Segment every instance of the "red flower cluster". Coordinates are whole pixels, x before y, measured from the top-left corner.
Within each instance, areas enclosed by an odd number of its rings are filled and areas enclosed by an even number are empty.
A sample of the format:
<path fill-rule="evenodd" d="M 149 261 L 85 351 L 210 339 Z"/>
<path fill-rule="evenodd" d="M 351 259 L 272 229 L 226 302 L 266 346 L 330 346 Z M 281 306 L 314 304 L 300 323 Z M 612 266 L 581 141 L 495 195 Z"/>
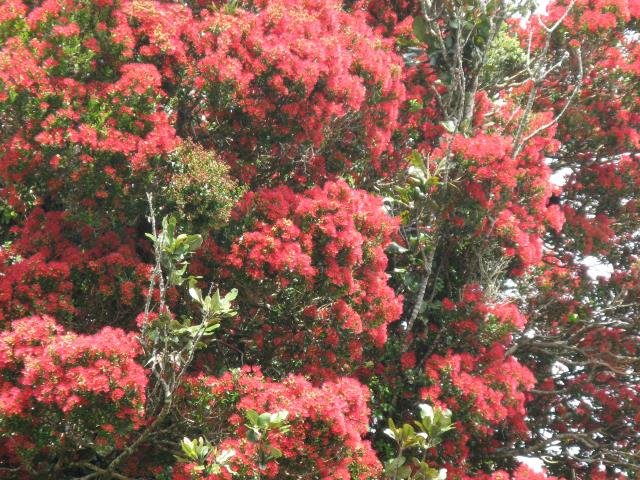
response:
<path fill-rule="evenodd" d="M 144 417 L 145 391 L 147 380 L 145 371 L 134 359 L 142 352 L 134 334 L 126 334 L 122 330 L 106 327 L 94 335 L 78 335 L 65 331 L 49 316 L 35 316 L 13 321 L 9 329 L 0 334 L 0 434 L 19 434 L 20 443 L 5 444 L 9 455 L 23 454 L 47 447 L 39 453 L 55 453 L 56 448 L 69 447 L 68 442 L 75 442 L 73 448 L 87 448 L 95 441 L 95 424 L 109 424 L 103 431 L 109 442 L 120 441 L 128 433 L 142 425 Z M 70 426 L 75 431 L 74 436 L 68 436 Z M 47 432 L 46 442 L 41 438 L 42 432 Z M 51 446 L 55 451 L 46 452 Z"/>
<path fill-rule="evenodd" d="M 45 314 L 55 315 L 66 325 L 71 325 L 84 331 L 91 330 L 107 324 L 131 327 L 148 287 L 149 266 L 141 262 L 131 238 L 124 240 L 113 231 L 97 236 L 97 232 L 88 226 L 68 219 L 69 215 L 62 212 L 45 212 L 35 208 L 20 229 L 16 229 L 18 239 L 9 251 L 0 250 L 0 321 L 16 319 L 26 315 Z M 74 286 L 84 282 L 91 283 L 92 290 L 76 292 Z M 86 324 L 88 320 L 99 321 L 94 328 Z M 118 306 L 112 310 L 104 306 L 110 304 Z M 76 238 L 79 230 L 81 239 Z"/>
<path fill-rule="evenodd" d="M 497 471 L 491 474 L 477 473 L 470 475 L 466 473 L 463 469 L 453 465 L 448 466 L 448 474 L 447 478 L 451 480 L 561 480 L 557 477 L 548 475 L 543 471 L 539 472 L 533 470 L 525 464 L 521 464 L 510 474 L 502 470 Z M 596 477 L 590 477 L 595 480 Z"/>
<path fill-rule="evenodd" d="M 513 427 L 523 435 L 528 431 L 524 423 L 525 403 L 525 392 L 535 386 L 535 379 L 529 370 L 512 357 L 504 358 L 504 347 L 496 344 L 478 356 L 466 353 L 459 354 L 449 351 L 446 356 L 433 355 L 424 365 L 426 376 L 434 384 L 421 392 L 422 398 L 453 409 L 459 409 L 461 405 L 465 404 L 478 423 L 472 427 L 485 434 L 491 434 L 494 428 L 488 428 L 489 425 L 494 426 L 506 421 L 511 422 Z"/>
<path fill-rule="evenodd" d="M 260 304 L 277 303 L 281 315 L 271 316 L 271 311 L 241 311 L 241 322 L 254 322 L 254 342 L 259 351 L 275 346 L 283 357 L 293 355 L 307 367 L 322 365 L 337 370 L 356 368 L 362 359 L 362 339 L 380 348 L 385 343 L 388 324 L 399 318 L 402 306 L 401 300 L 387 284 L 385 247 L 389 244 L 397 226 L 396 220 L 385 214 L 380 199 L 362 191 L 351 189 L 344 181 L 337 181 L 296 194 L 286 186 L 247 194 L 231 215 L 238 221 L 238 234 L 226 251 L 212 245 L 215 259 L 223 269 L 223 276 L 229 276 Z"/>
<path fill-rule="evenodd" d="M 552 148 L 553 142 L 547 139 L 538 139 L 525 147 L 521 155 L 513 159 L 511 140 L 507 137 L 480 133 L 472 137 L 456 136 L 452 141 L 452 151 L 462 161 L 470 163 L 467 171 L 471 174 L 465 185 L 468 194 L 489 215 L 476 233 L 486 238 L 496 237 L 502 242 L 506 255 L 519 257 L 519 271 L 525 271 L 528 267 L 537 265 L 542 258 L 542 239 L 548 225 L 557 231 L 561 230 L 564 223 L 564 217 L 558 205 L 549 204 L 549 199 L 553 193 L 553 188 L 549 180 L 551 171 L 545 162 L 545 152 Z M 545 120 L 545 116 L 539 116 L 533 123 L 532 127 Z"/>
<path fill-rule="evenodd" d="M 11 129 L 3 136 L 0 174 L 9 184 L 36 177 L 46 189 L 56 192 L 69 180 L 75 183 L 82 179 L 86 189 L 91 188 L 89 198 L 109 180 L 102 174 L 102 166 L 111 165 L 121 175 L 131 169 L 147 168 L 151 159 L 175 149 L 177 141 L 170 119 L 160 101 L 165 95 L 160 85 L 160 74 L 154 65 L 127 62 L 116 34 L 119 26 L 128 19 L 108 1 L 96 6 L 96 11 L 81 3 L 48 1 L 28 11 L 21 21 L 29 28 L 29 39 L 24 43 L 16 37 L 8 39 L 0 50 L 0 99 L 8 109 L 23 116 L 26 120 L 20 129 Z M 29 10 L 19 2 L 5 3 L 0 8 L 0 17 L 11 17 L 17 11 L 24 12 Z M 110 18 L 111 26 L 101 22 L 88 28 L 87 19 L 97 14 Z M 111 64 L 111 75 L 93 75 L 96 65 Z M 20 193 L 8 189 L 4 192 L 15 198 Z M 120 185 L 115 175 L 109 179 Z M 106 34 L 113 27 L 113 35 Z"/>
<path fill-rule="evenodd" d="M 200 28 L 196 29 L 199 59 L 196 64 L 197 76 L 194 80 L 196 87 L 209 91 L 229 88 L 233 110 L 226 105 L 203 105 L 202 112 L 206 119 L 227 123 L 233 132 L 235 154 L 229 156 L 247 175 L 257 169 L 280 174 L 292 170 L 320 181 L 328 174 L 338 174 L 352 168 L 354 160 L 364 160 L 353 155 L 355 149 L 365 147 L 367 160 L 379 174 L 397 166 L 383 163 L 383 153 L 392 151 L 390 140 L 397 123 L 398 113 L 404 94 L 401 78 L 401 59 L 393 53 L 392 43 L 377 36 L 367 24 L 363 11 L 344 12 L 340 2 L 333 0 L 262 0 L 257 2 L 240 3 L 232 10 L 218 9 L 208 14 L 202 13 Z M 288 164 L 301 155 L 306 157 L 304 165 Z M 263 168 L 255 153 L 265 156 L 267 163 Z M 274 138 L 267 144 L 260 145 L 266 135 Z"/>
<path fill-rule="evenodd" d="M 287 411 L 289 431 L 285 433 L 274 431 L 268 437 L 270 446 L 279 449 L 283 456 L 277 462 L 270 462 L 262 473 L 268 478 L 278 478 L 279 472 L 287 472 L 287 476 L 308 475 L 323 479 L 339 479 L 343 480 L 380 478 L 381 466 L 369 442 L 363 439 L 368 430 L 369 410 L 367 406 L 369 395 L 367 388 L 352 378 L 342 378 L 326 382 L 321 387 L 315 387 L 302 376 L 290 376 L 278 383 L 263 377 L 259 370 L 246 367 L 240 371 L 229 372 L 218 378 L 201 376 L 190 380 L 186 393 L 195 404 L 186 403 L 186 408 L 191 410 L 217 408 L 226 408 L 223 414 L 231 418 L 234 427 L 218 445 L 218 449 L 232 449 L 237 453 L 231 460 L 231 467 L 240 473 L 241 478 L 252 478 L 253 473 L 259 468 L 255 454 L 256 446 L 247 439 L 244 412 L 251 409 L 257 413 Z M 194 465 L 187 464 L 174 474 L 174 480 L 188 480 L 195 473 L 197 478 L 205 478 L 209 480 L 228 478 L 228 473 L 201 477 L 193 469 Z M 206 430 L 207 424 L 200 427 Z M 230 398 L 237 399 L 229 403 Z M 202 399 L 208 399 L 202 404 Z"/>
<path fill-rule="evenodd" d="M 567 434 L 544 453 L 573 452 L 595 464 L 548 462 L 553 471 L 598 478 L 628 468 L 612 456 L 638 447 L 637 344 L 638 262 L 640 110 L 636 92 L 640 73 L 637 0 L 560 0 L 548 6 L 547 25 L 564 18 L 552 36 L 532 17 L 532 35 L 521 35 L 522 52 L 499 31 L 494 43 L 487 37 L 491 22 L 474 18 L 474 2 L 457 11 L 468 19 L 453 19 L 449 1 L 433 9 L 440 17 L 429 31 L 421 32 L 422 3 L 416 0 L 6 0 L 0 2 L 0 398 L 0 463 L 21 469 L 17 475 L 49 476 L 72 451 L 96 451 L 89 466 L 59 467 L 81 476 L 119 453 L 126 436 L 143 424 L 146 378 L 135 358 L 141 351 L 133 336 L 113 327 L 140 330 L 159 313 L 142 314 L 153 254 L 149 249 L 146 192 L 153 193 L 157 215 L 177 212 L 181 228 L 210 237 L 191 271 L 225 292 L 238 287 L 238 317 L 226 318 L 191 367 L 223 376 L 192 378 L 166 421 L 178 434 L 201 434 L 236 452 L 231 466 L 242 475 L 360 479 L 381 477 L 380 464 L 367 440 L 369 391 L 348 375 L 370 379 L 375 409 L 371 438 L 383 458 L 391 446 L 378 427 L 384 416 L 406 417 L 420 399 L 451 408 L 456 425 L 427 456 L 453 479 L 516 480 L 544 478 L 510 459 L 494 458 L 495 451 L 530 446 L 554 433 L 587 432 L 576 448 Z M 203 219 L 218 201 L 203 202 L 192 216 L 188 209 L 215 190 L 211 177 L 226 176 L 226 169 L 207 168 L 220 157 L 243 184 L 237 191 L 257 186 L 235 208 L 231 222 Z M 269 440 L 283 457 L 258 466 L 256 445 L 245 438 L 244 413 L 288 410 L 291 432 L 273 432 Z M 524 81 L 517 73 L 508 89 L 497 86 L 512 66 L 487 66 L 488 78 L 474 70 L 487 44 L 553 67 L 541 81 Z M 194 465 L 173 466 L 173 457 L 155 448 L 138 464 L 135 476 L 198 476 Z M 395 249 L 393 288 L 388 283 L 386 249 L 399 223 L 384 212 L 380 198 L 353 186 L 393 196 L 393 207 L 401 209 L 406 245 Z M 198 305 L 169 288 L 166 299 L 175 320 L 187 326 Z M 591 281 L 582 262 L 585 255 L 596 255 L 614 270 L 609 280 Z M 457 99 L 475 108 L 453 135 L 449 132 Z M 424 176 L 414 184 L 401 177 L 386 181 L 408 159 Z M 551 185 L 551 171 L 565 166 L 572 170 L 560 192 Z M 505 278 L 523 294 L 517 305 L 505 296 Z M 229 370 L 246 363 L 261 365 L 269 380 L 256 371 Z M 461 56 L 452 53 L 456 38 L 470 39 Z M 465 87 L 455 85 L 454 63 L 464 69 Z M 184 155 L 202 159 L 205 169 L 192 169 Z M 403 320 L 401 292 L 411 294 Z M 175 327 L 181 342 L 194 329 Z M 607 473 L 594 463 L 610 462 Z M 537 92 L 532 110 L 526 99 Z M 484 12 L 497 4 L 482 2 Z"/>

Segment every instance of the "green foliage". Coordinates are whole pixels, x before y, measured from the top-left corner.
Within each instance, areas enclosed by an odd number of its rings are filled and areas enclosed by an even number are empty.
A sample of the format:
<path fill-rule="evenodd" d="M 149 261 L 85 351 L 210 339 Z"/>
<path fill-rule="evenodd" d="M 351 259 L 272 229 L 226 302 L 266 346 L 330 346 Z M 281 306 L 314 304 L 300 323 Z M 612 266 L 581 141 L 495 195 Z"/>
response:
<path fill-rule="evenodd" d="M 479 334 L 480 341 L 485 345 L 489 345 L 513 331 L 513 325 L 507 322 L 502 322 L 495 315 L 489 314 L 486 320 L 482 325 Z"/>
<path fill-rule="evenodd" d="M 448 409 L 434 408 L 426 404 L 419 404 L 420 420 L 414 421 L 415 427 L 407 422 L 398 427 L 391 418 L 384 433 L 397 444 L 397 455 L 384 464 L 385 478 L 393 479 L 428 480 L 444 480 L 446 476 L 446 469 L 439 469 L 431 468 L 425 460 L 426 452 L 441 443 L 443 434 L 454 428 L 451 421 L 451 413 Z M 414 456 L 408 457 L 403 454 L 407 449 L 422 454 L 421 459 Z"/>
<path fill-rule="evenodd" d="M 248 410 L 245 412 L 247 432 L 247 439 L 253 443 L 257 444 L 257 464 L 260 469 L 264 469 L 269 461 L 275 460 L 281 457 L 283 452 L 269 443 L 269 433 L 276 431 L 283 433 L 288 433 L 290 428 L 286 421 L 288 416 L 288 412 L 284 410 L 273 413 L 266 412 L 259 414 L 253 410 Z"/>
<path fill-rule="evenodd" d="M 248 422 L 247 426 L 249 430 L 248 435 L 249 440 L 253 442 L 258 442 L 271 430 L 277 429 L 284 433 L 289 430 L 287 424 L 285 423 L 288 416 L 288 412 L 283 410 L 278 412 L 272 413 L 267 412 L 260 414 L 252 410 L 246 410 L 245 415 Z"/>
<path fill-rule="evenodd" d="M 18 215 L 16 211 L 7 204 L 0 198 L 0 227 L 4 227 L 13 223 L 17 219 Z M 0 237 L 0 242 L 7 239 Z"/>
<path fill-rule="evenodd" d="M 229 176 L 229 167 L 219 159 L 215 153 L 200 146 L 186 142 L 172 154 L 174 172 L 166 191 L 166 201 L 170 209 L 176 212 L 177 216 L 183 220 L 191 231 L 196 231 L 205 233 L 223 226 L 227 221 L 232 208 L 246 190 Z"/>
<path fill-rule="evenodd" d="M 197 463 L 193 470 L 208 475 L 216 475 L 222 473 L 223 469 L 227 470 L 231 474 L 235 473 L 229 465 L 229 462 L 236 452 L 232 449 L 219 450 L 210 444 L 210 442 L 202 437 L 192 440 L 186 437 L 184 437 L 180 445 L 185 457 L 177 457 L 179 461 Z"/>
<path fill-rule="evenodd" d="M 186 274 L 189 264 L 189 259 L 202 244 L 202 235 L 178 233 L 177 220 L 172 216 L 165 216 L 162 221 L 162 231 L 156 235 L 147 233 L 147 237 L 153 242 L 158 263 L 156 270 L 160 266 L 162 271 L 155 274 L 166 276 L 168 286 L 187 286 L 189 297 L 199 306 L 199 314 L 196 322 L 190 314 L 178 321 L 170 311 L 161 309 L 158 317 L 160 321 L 155 323 L 155 328 L 147 328 L 145 335 L 153 342 L 164 341 L 169 344 L 183 347 L 181 352 L 186 354 L 184 361 L 188 363 L 194 351 L 207 347 L 207 338 L 212 336 L 219 327 L 222 319 L 237 315 L 231 303 L 236 299 L 238 292 L 235 288 L 222 297 L 219 290 L 205 295 L 197 285 L 198 277 Z"/>
<path fill-rule="evenodd" d="M 400 231 L 405 245 L 392 243 L 387 251 L 397 259 L 394 276 L 405 291 L 416 293 L 419 289 L 424 270 L 428 267 L 428 258 L 435 248 L 434 236 L 429 229 L 417 224 L 416 219 L 423 218 L 438 210 L 438 203 L 441 199 L 441 192 L 443 184 L 441 180 L 441 171 L 439 167 L 431 168 L 425 164 L 425 160 L 418 151 L 414 149 L 408 157 L 410 166 L 407 170 L 405 181 L 398 184 L 385 200 L 385 204 L 390 214 L 399 217 L 402 222 Z"/>
<path fill-rule="evenodd" d="M 202 236 L 197 234 L 192 235 L 184 234 L 180 234 L 176 235 L 176 218 L 172 216 L 165 216 L 162 222 L 162 231 L 158 236 L 148 233 L 146 235 L 154 244 L 157 250 L 161 255 L 161 266 L 169 272 L 168 277 L 169 284 L 177 286 L 182 285 L 187 278 L 185 275 L 188 265 L 187 258 L 197 250 L 202 245 Z"/>
<path fill-rule="evenodd" d="M 234 316 L 236 313 L 232 307 L 232 303 L 236 298 L 238 293 L 237 289 L 233 289 L 223 297 L 220 296 L 220 293 L 218 289 L 213 295 L 207 295 L 203 297 L 201 289 L 194 286 L 194 282 L 192 278 L 192 284 L 189 289 L 189 292 L 192 298 L 201 306 L 204 317 L 218 316 L 225 317 Z"/>
<path fill-rule="evenodd" d="M 515 75 L 520 71 L 524 69 L 526 60 L 526 53 L 520 45 L 518 38 L 509 33 L 507 25 L 503 25 L 500 31 L 488 50 L 485 64 L 482 73 L 482 84 L 490 89 L 502 83 L 506 79 Z"/>

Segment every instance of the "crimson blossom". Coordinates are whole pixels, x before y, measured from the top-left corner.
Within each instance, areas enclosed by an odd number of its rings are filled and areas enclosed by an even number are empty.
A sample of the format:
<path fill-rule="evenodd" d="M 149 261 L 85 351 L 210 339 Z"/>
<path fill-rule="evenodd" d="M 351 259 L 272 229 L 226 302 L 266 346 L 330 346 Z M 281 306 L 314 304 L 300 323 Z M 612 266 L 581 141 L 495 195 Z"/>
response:
<path fill-rule="evenodd" d="M 639 210 L 640 162 L 639 0 L 554 0 L 540 13 L 529 2 L 458 0 L 439 2 L 406 0 L 6 0 L 0 2 L 0 474 L 3 478 L 232 479 L 441 479 L 445 469 L 450 480 L 632 479 L 640 472 Z M 538 471 L 522 464 L 522 456 L 538 458 L 546 468 Z"/>

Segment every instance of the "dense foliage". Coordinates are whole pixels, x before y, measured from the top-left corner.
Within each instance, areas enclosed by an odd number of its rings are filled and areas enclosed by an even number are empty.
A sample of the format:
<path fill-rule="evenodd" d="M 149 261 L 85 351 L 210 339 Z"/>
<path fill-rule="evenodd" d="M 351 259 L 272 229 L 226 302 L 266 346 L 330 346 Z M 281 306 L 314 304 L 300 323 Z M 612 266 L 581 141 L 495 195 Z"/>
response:
<path fill-rule="evenodd" d="M 504 480 L 637 478 L 640 472 L 640 34 L 639 0 L 555 0 L 543 9 L 531 1 L 483 0 L 0 0 L 0 477 L 22 479 L 399 479 Z"/>

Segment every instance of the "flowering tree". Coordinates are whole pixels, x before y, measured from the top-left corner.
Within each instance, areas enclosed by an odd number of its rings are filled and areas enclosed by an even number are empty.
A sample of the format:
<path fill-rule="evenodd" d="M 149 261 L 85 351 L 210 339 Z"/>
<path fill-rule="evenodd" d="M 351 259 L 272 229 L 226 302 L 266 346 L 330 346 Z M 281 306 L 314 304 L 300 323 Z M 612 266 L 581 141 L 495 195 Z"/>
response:
<path fill-rule="evenodd" d="M 529 1 L 431 0 L 231 0 L 4 0 L 0 5 L 0 468 L 2 478 L 163 479 L 470 479 L 489 480 L 635 478 L 640 470 L 640 403 L 638 197 L 640 150 L 640 4 L 635 0 L 556 0 L 541 11 Z M 521 462 L 524 455 L 546 465 L 535 471 Z"/>

